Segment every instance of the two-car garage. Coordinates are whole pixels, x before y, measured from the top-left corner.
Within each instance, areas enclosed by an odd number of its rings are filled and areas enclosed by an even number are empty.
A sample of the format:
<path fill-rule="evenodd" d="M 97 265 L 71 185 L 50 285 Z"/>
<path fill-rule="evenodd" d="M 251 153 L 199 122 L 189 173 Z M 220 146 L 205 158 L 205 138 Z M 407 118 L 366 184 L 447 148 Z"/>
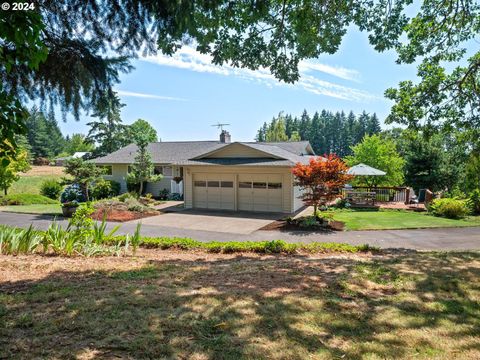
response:
<path fill-rule="evenodd" d="M 203 209 L 215 209 L 266 212 L 285 212 L 284 200 L 285 196 L 284 175 L 280 173 L 274 174 L 239 173 L 235 174 L 227 173 L 193 173 L 192 180 L 193 207 Z"/>

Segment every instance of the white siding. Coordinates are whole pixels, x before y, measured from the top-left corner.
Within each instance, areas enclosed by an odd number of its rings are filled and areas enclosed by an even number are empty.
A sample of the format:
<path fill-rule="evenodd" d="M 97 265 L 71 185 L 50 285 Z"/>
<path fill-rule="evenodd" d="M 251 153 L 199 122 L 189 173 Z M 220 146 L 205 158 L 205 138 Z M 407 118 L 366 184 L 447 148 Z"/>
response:
<path fill-rule="evenodd" d="M 103 175 L 104 179 L 108 180 L 112 180 L 117 182 L 120 183 L 121 187 L 121 193 L 123 193 L 127 191 L 126 183 L 125 178 L 127 175 L 127 169 L 128 165 L 119 164 L 115 164 L 113 165 L 112 166 L 112 175 Z"/>
<path fill-rule="evenodd" d="M 147 184 L 146 192 L 151 193 L 155 196 L 159 195 L 160 190 L 165 189 L 171 190 L 171 180 L 176 176 L 180 176 L 180 167 L 174 166 L 173 169 L 173 176 L 164 176 L 161 181 Z M 125 179 L 127 175 L 128 168 L 128 164 L 112 164 L 112 175 L 103 175 L 104 179 L 118 181 L 121 185 L 121 193 L 127 192 L 127 188 Z"/>

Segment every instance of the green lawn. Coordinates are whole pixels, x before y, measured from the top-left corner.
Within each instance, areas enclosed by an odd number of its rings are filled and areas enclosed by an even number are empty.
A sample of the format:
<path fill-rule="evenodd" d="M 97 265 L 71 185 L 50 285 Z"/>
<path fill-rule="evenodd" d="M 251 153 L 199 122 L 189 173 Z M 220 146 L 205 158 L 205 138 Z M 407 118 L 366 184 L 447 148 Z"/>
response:
<path fill-rule="evenodd" d="M 55 204 L 40 204 L 24 205 L 20 205 L 0 206 L 0 211 L 12 212 L 21 213 L 40 214 L 47 215 L 62 215 L 61 205 L 59 203 Z"/>
<path fill-rule="evenodd" d="M 452 227 L 480 226 L 480 216 L 470 217 L 459 220 L 448 219 L 429 215 L 425 213 L 409 211 L 391 210 L 370 211 L 360 210 L 337 210 L 327 213 L 332 213 L 335 220 L 345 222 L 347 230 L 366 230 L 389 229 L 427 228 Z"/>
<path fill-rule="evenodd" d="M 19 194 L 23 193 L 36 194 L 40 194 L 40 187 L 42 183 L 46 180 L 50 179 L 59 180 L 59 175 L 41 175 L 39 176 L 23 176 L 16 182 L 12 185 L 8 191 L 9 194 Z"/>
<path fill-rule="evenodd" d="M 64 258 L 41 256 L 0 256 L 0 268 L 9 270 L 0 272 L 0 359 L 44 358 L 49 359 L 111 359 L 120 358 L 153 359 L 470 359 L 480 359 L 480 254 L 474 252 L 452 253 L 422 253 L 309 257 L 230 255 L 148 250 L 138 253 L 136 257 Z"/>

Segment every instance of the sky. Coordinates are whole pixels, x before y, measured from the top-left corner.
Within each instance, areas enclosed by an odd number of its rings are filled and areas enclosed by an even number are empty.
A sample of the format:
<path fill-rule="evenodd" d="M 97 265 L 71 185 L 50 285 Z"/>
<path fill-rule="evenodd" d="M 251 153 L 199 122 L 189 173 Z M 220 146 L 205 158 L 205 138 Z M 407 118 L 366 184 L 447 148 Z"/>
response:
<path fill-rule="evenodd" d="M 359 113 L 364 110 L 369 113 L 376 113 L 382 122 L 388 114 L 392 103 L 383 96 L 385 89 L 397 86 L 401 80 L 416 80 L 416 65 L 399 65 L 395 63 L 396 56 L 393 51 L 377 53 L 369 43 L 367 35 L 352 27 L 345 36 L 338 52 L 333 55 L 323 55 L 316 59 L 311 59 L 300 64 L 301 78 L 296 84 L 285 84 L 272 77 L 267 70 L 254 71 L 212 65 L 209 56 L 200 54 L 190 47 L 184 47 L 172 57 L 160 54 L 152 57 L 135 59 L 132 63 L 135 68 L 131 73 L 121 75 L 121 82 L 115 88 L 125 106 L 122 110 L 122 119 L 125 124 L 130 124 L 139 118 L 147 120 L 156 130 L 162 141 L 196 140 L 218 140 L 219 131 L 213 124 L 228 123 L 227 130 L 231 133 L 232 141 L 253 141 L 259 127 L 282 111 L 299 117 L 305 108 L 311 116 L 316 111 L 327 110 Z M 67 122 L 58 121 L 63 134 L 88 133 L 87 122 L 93 120 L 85 114 L 78 122 L 69 117 Z"/>

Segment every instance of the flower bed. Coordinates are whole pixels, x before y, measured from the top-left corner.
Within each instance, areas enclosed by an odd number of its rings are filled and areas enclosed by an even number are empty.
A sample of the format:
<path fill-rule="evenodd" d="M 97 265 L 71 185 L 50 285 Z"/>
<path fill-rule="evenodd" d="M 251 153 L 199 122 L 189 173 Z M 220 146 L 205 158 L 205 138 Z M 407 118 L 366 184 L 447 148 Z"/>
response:
<path fill-rule="evenodd" d="M 159 215 L 160 212 L 147 206 L 143 205 L 135 199 L 129 198 L 125 201 L 109 200 L 100 201 L 94 204 L 95 212 L 90 216 L 96 220 L 101 220 L 105 218 L 108 221 L 122 222 L 139 219 L 147 217 Z"/>

